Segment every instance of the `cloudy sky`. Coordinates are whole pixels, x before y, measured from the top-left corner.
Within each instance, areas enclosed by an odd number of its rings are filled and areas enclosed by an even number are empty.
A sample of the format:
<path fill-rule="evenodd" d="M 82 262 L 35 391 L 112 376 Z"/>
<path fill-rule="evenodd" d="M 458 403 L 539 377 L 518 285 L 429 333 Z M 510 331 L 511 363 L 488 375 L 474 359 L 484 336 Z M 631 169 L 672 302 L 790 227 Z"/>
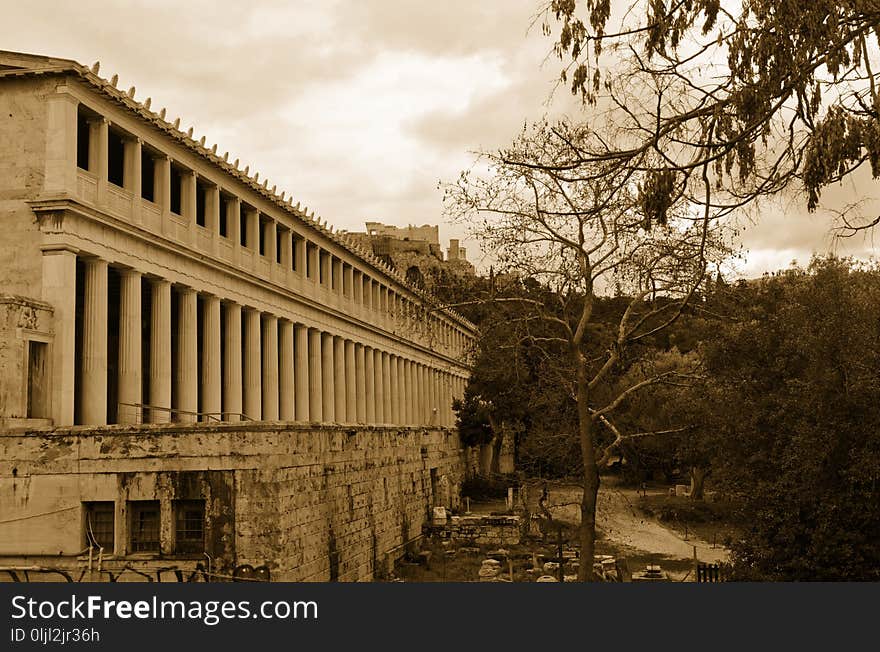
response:
<path fill-rule="evenodd" d="M 137 87 L 137 99 L 152 97 L 152 108 L 167 107 L 170 120 L 180 115 L 182 126 L 240 160 L 340 229 L 361 230 L 368 219 L 395 225 L 441 223 L 441 240 L 466 236 L 461 226 L 443 224 L 440 181 L 452 181 L 474 160 L 471 151 L 505 145 L 525 123 L 548 113 L 578 111 L 563 89 L 548 104 L 559 63 L 548 56 L 551 42 L 532 21 L 541 0 L 265 0 L 252 2 L 141 0 L 111 2 L 30 0 L 4 3 L 0 32 L 0 48 L 71 58 L 88 65 L 99 59 L 102 77 L 118 73 L 120 88 Z M 807 216 L 799 199 L 788 199 L 768 209 L 754 227 L 746 228 L 744 244 L 750 253 L 741 271 L 748 276 L 789 264 L 794 257 L 805 263 L 812 251 L 873 254 L 873 242 L 863 237 L 840 245 L 828 236 L 828 215 Z M 826 193 L 832 204 L 846 202 L 855 192 L 851 184 Z M 479 265 L 482 259 L 475 243 L 468 243 L 470 259 Z M 871 179 L 859 179 L 859 191 L 873 191 Z"/>

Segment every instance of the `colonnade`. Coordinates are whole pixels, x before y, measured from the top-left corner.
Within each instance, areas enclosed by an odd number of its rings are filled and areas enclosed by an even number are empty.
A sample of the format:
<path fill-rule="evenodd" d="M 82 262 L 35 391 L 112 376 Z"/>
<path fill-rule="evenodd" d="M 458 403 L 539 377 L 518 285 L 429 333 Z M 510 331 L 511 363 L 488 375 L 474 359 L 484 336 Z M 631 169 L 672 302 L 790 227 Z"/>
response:
<path fill-rule="evenodd" d="M 81 257 L 83 287 L 74 290 L 81 293 L 81 329 L 76 347 L 81 351 L 79 374 L 73 374 L 79 387 L 68 393 L 79 404 L 77 423 L 102 426 L 114 415 L 117 423 L 273 420 L 310 422 L 440 426 L 453 426 L 452 400 L 463 394 L 465 378 L 449 366 L 427 363 L 430 353 L 411 349 L 409 355 L 396 351 L 363 343 L 326 329 L 273 314 L 130 269 L 113 269 L 119 276 L 117 377 L 108 379 L 108 330 L 116 327 L 109 323 L 108 262 L 94 257 Z M 115 384 L 118 409 L 108 411 L 109 386 Z"/>

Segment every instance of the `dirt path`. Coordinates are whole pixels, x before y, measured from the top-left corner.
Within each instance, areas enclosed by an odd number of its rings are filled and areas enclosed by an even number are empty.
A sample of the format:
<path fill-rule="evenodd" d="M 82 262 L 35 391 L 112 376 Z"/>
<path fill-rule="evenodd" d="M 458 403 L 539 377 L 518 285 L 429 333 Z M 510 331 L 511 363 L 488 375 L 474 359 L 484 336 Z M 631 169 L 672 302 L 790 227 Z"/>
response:
<path fill-rule="evenodd" d="M 695 545 L 698 561 L 711 563 L 729 561 L 729 551 L 722 547 L 713 548 L 711 544 L 689 535 L 686 541 L 683 534 L 646 515 L 637 508 L 638 494 L 635 489 L 620 488 L 604 478 L 598 495 L 597 512 L 597 526 L 606 541 L 632 558 L 652 556 L 652 563 L 659 563 L 673 580 L 681 580 L 689 576 L 690 563 L 681 564 L 692 561 Z M 575 524 L 580 522 L 579 503 L 581 494 L 580 489 L 572 486 L 558 487 L 550 489 L 551 511 L 555 518 Z M 666 561 L 675 561 L 676 563 L 666 566 Z"/>
<path fill-rule="evenodd" d="M 597 524 L 607 539 L 619 545 L 676 559 L 692 559 L 694 546 L 696 546 L 698 560 L 705 562 L 728 561 L 729 554 L 726 549 L 719 547 L 713 549 L 711 544 L 690 536 L 685 540 L 681 534 L 665 526 L 653 518 L 647 516 L 635 507 L 637 499 L 637 491 L 629 489 L 621 489 L 611 486 L 601 488 L 598 496 L 597 513 Z"/>

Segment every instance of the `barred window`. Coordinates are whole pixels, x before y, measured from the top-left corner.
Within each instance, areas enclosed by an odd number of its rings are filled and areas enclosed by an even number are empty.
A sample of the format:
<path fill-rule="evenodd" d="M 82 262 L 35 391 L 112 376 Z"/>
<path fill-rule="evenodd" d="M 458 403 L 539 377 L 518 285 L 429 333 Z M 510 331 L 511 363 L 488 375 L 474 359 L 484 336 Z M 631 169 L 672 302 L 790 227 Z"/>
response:
<path fill-rule="evenodd" d="M 89 502 L 83 503 L 84 511 L 84 526 L 86 546 L 90 547 L 103 548 L 105 554 L 110 554 L 114 552 L 115 510 L 115 504 L 111 501 L 103 501 L 99 502 Z"/>
<path fill-rule="evenodd" d="M 160 548 L 160 506 L 159 501 L 130 501 L 129 505 L 130 525 L 129 534 L 131 552 L 159 552 Z"/>
<path fill-rule="evenodd" d="M 175 549 L 177 553 L 203 553 L 205 549 L 205 500 L 181 500 L 175 502 L 175 516 L 176 520 L 175 539 Z"/>

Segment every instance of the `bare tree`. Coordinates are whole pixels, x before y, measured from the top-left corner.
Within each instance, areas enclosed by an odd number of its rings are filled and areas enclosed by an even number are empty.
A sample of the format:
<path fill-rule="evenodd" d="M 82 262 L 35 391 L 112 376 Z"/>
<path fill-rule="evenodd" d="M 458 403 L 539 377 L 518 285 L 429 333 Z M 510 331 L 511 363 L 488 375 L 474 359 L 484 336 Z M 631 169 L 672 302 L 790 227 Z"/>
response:
<path fill-rule="evenodd" d="M 574 377 L 561 379 L 560 392 L 570 392 L 577 406 L 577 437 L 583 468 L 580 537 L 581 559 L 579 580 L 592 579 L 599 469 L 627 436 L 613 424 L 614 412 L 630 396 L 663 382 L 673 382 L 688 374 L 675 370 L 649 375 L 621 388 L 617 377 L 645 353 L 644 345 L 676 320 L 695 297 L 706 274 L 707 264 L 725 255 L 718 222 L 712 210 L 709 162 L 701 173 L 702 207 L 688 198 L 698 196 L 697 188 L 682 192 L 674 202 L 658 202 L 654 187 L 665 182 L 640 170 L 597 161 L 582 163 L 579 152 L 603 142 L 599 135 L 586 127 L 564 124 L 540 124 L 524 131 L 509 149 L 482 155 L 479 162 L 487 166 L 484 173 L 465 172 L 457 183 L 447 187 L 447 205 L 451 215 L 468 223 L 485 251 L 494 255 L 500 271 L 545 288 L 544 301 L 533 295 L 495 296 L 493 300 L 516 302 L 521 308 L 516 318 L 522 328 L 522 336 L 533 345 L 564 348 Z M 609 292 L 629 299 L 607 347 L 596 349 L 594 308 L 598 297 Z M 611 443 L 600 444 L 600 430 L 611 434 Z"/>

